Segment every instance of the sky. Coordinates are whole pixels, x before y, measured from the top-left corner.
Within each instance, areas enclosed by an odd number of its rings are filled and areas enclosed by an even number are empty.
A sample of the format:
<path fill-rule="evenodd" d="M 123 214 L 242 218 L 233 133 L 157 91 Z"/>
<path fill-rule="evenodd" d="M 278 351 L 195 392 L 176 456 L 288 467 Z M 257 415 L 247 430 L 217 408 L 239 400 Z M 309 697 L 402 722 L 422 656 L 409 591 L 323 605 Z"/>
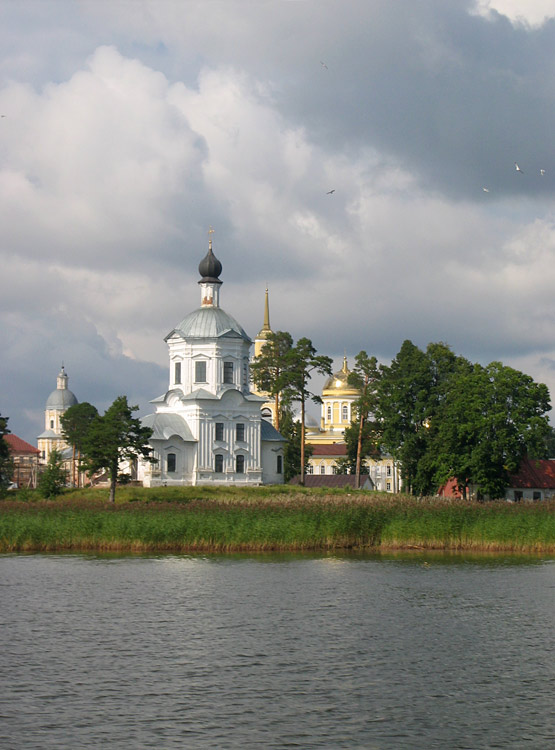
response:
<path fill-rule="evenodd" d="M 421 348 L 439 340 L 474 362 L 502 361 L 555 388 L 555 5 L 550 0 L 241 0 L 0 0 L 0 411 L 14 433 L 34 444 L 44 425 L 44 405 L 63 362 L 77 400 L 92 402 L 102 412 L 121 394 L 145 414 L 153 410 L 148 401 L 167 391 L 169 374 L 165 337 L 200 301 L 198 265 L 207 251 L 210 226 L 215 254 L 223 265 L 220 305 L 254 338 L 263 324 L 264 288 L 269 287 L 271 327 L 310 338 L 319 353 L 333 356 L 336 368 L 363 349 L 387 365 L 408 338 Z"/>

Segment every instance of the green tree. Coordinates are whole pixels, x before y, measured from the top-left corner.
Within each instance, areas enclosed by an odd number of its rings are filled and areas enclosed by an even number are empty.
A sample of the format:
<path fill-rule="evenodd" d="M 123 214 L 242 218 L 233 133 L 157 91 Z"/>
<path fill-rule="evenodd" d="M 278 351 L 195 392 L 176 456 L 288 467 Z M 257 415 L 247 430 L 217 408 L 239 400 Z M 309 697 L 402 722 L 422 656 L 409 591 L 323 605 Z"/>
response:
<path fill-rule="evenodd" d="M 0 497 L 4 496 L 13 477 L 14 465 L 11 456 L 8 443 L 3 437 L 11 432 L 10 431 L 7 426 L 9 418 L 0 416 Z"/>
<path fill-rule="evenodd" d="M 377 453 L 378 435 L 378 424 L 373 418 L 377 405 L 377 388 L 381 373 L 378 368 L 377 360 L 374 356 L 370 357 L 363 349 L 355 358 L 355 364 L 348 378 L 348 383 L 359 391 L 360 395 L 353 403 L 357 424 L 355 470 L 355 487 L 360 488 L 361 463 L 363 458 L 371 452 Z M 348 456 L 353 454 L 348 449 L 352 441 L 351 428 L 347 428 L 345 436 Z"/>
<path fill-rule="evenodd" d="M 288 357 L 293 345 L 293 339 L 288 332 L 279 331 L 270 333 L 261 349 L 260 353 L 251 364 L 250 369 L 252 380 L 259 390 L 274 398 L 275 404 L 275 427 L 280 432 L 280 412 L 282 408 L 281 403 L 287 395 L 288 375 L 287 370 L 289 361 Z"/>
<path fill-rule="evenodd" d="M 68 473 L 64 466 L 64 459 L 62 454 L 58 449 L 53 449 L 50 454 L 47 464 L 39 479 L 38 488 L 40 493 L 46 498 L 50 498 L 55 497 L 63 493 L 66 485 Z"/>
<path fill-rule="evenodd" d="M 82 448 L 92 422 L 98 415 L 97 408 L 87 402 L 83 402 L 70 407 L 66 411 L 61 417 L 62 434 L 67 443 L 72 446 L 73 450 L 72 455 L 72 463 L 71 480 L 73 486 L 75 483 L 75 459 L 77 453 L 78 466 L 80 463 Z M 77 483 L 79 486 L 79 471 Z"/>
<path fill-rule="evenodd" d="M 150 458 L 151 450 L 148 441 L 152 433 L 151 428 L 141 426 L 140 419 L 133 417 L 133 412 L 137 410 L 138 406 L 129 406 L 126 396 L 119 396 L 107 410 L 103 416 L 98 415 L 92 419 L 81 447 L 84 458 L 84 464 L 90 475 L 101 470 L 107 471 L 110 481 L 110 502 L 115 502 L 115 494 L 120 461 L 133 460 L 138 456 Z"/>
<path fill-rule="evenodd" d="M 377 416 L 383 428 L 382 438 L 384 447 L 400 462 L 403 481 L 406 490 L 415 494 L 428 494 L 435 489 L 435 479 L 438 470 L 437 435 L 441 422 L 441 412 L 452 382 L 456 375 L 472 368 L 469 362 L 453 353 L 449 346 L 443 343 L 431 343 L 424 352 L 407 339 L 389 367 L 382 367 L 382 377 L 378 387 Z"/>
<path fill-rule="evenodd" d="M 309 339 L 303 337 L 298 340 L 296 345 L 288 352 L 286 360 L 286 371 L 283 382 L 284 386 L 283 390 L 288 400 L 299 402 L 301 407 L 300 468 L 301 485 L 304 481 L 306 458 L 305 419 L 305 408 L 306 402 L 309 398 L 316 403 L 322 403 L 321 398 L 309 390 L 309 385 L 312 374 L 332 375 L 332 359 L 325 355 L 317 355 L 316 350 Z"/>
<path fill-rule="evenodd" d="M 415 491 L 415 480 L 419 462 L 426 450 L 430 390 L 431 389 L 429 363 L 425 353 L 407 339 L 390 365 L 381 367 L 381 377 L 378 388 L 377 417 L 382 426 L 382 439 L 384 448 L 400 463 L 404 487 L 409 492 Z"/>
<path fill-rule="evenodd" d="M 493 498 L 503 497 L 511 474 L 516 473 L 525 454 L 533 458 L 543 457 L 550 429 L 546 413 L 550 408 L 549 393 L 546 385 L 535 383 L 531 377 L 499 362 L 493 362 L 486 367 L 476 364 L 468 371 L 459 373 L 452 381 L 441 409 L 436 442 L 437 466 L 436 480 L 440 483 L 453 476 L 457 478 L 460 491 L 466 496 L 469 483 L 476 484 L 478 492 Z"/>
<path fill-rule="evenodd" d="M 290 407 L 284 408 L 282 404 L 281 417 L 281 428 L 280 432 L 287 441 L 284 448 L 284 480 L 287 482 L 294 477 L 306 472 L 310 457 L 313 451 L 312 445 L 305 445 L 304 462 L 304 471 L 301 473 L 301 423 L 294 418 L 294 413 Z"/>

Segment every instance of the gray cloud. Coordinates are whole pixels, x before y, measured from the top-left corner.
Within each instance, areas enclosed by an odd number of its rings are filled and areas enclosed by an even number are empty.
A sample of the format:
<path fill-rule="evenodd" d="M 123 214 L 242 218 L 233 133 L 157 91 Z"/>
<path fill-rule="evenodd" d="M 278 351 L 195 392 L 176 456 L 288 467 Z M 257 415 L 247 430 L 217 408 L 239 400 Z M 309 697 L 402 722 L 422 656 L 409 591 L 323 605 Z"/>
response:
<path fill-rule="evenodd" d="M 311 338 L 319 350 L 337 359 L 364 349 L 388 361 L 408 337 L 421 346 L 443 339 L 462 355 L 485 362 L 500 358 L 555 386 L 553 324 L 555 225 L 552 203 L 555 176 L 553 70 L 555 21 L 531 27 L 497 14 L 477 15 L 472 2 L 415 2 L 151 3 L 60 2 L 35 14 L 37 3 L 6 4 L 0 28 L 0 113 L 0 253 L 3 291 L 0 301 L 3 399 L 0 406 L 16 433 L 31 441 L 42 428 L 44 403 L 63 359 L 77 397 L 104 408 L 121 392 L 148 410 L 148 401 L 167 386 L 165 334 L 198 303 L 197 266 L 206 250 L 208 226 L 215 226 L 214 248 L 223 265 L 222 305 L 254 336 L 261 326 L 264 288 L 270 286 L 272 326 Z M 525 175 L 513 170 L 517 159 Z"/>

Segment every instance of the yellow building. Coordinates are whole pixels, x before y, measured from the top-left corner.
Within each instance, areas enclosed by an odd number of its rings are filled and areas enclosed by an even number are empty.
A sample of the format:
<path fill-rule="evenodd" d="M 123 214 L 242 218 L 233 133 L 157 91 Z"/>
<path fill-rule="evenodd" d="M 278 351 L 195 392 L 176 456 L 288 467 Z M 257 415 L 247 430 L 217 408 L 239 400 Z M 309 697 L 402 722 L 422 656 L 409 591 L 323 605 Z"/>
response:
<path fill-rule="evenodd" d="M 268 287 L 265 291 L 264 316 L 264 321 L 261 329 L 254 340 L 254 358 L 258 357 L 261 353 L 263 347 L 267 340 L 269 335 L 273 332 L 270 326 L 269 303 Z M 275 400 L 266 393 L 261 391 L 252 383 L 251 392 L 257 395 L 268 397 L 268 401 L 262 404 L 261 410 L 261 414 L 263 418 L 271 422 L 275 428 L 277 424 L 276 415 L 276 407 Z"/>
<path fill-rule="evenodd" d="M 347 382 L 350 372 L 346 355 L 344 356 L 342 368 L 325 381 L 321 396 L 322 400 L 320 422 L 306 415 L 306 441 L 313 449 L 307 468 L 307 474 L 322 475 L 333 475 L 337 473 L 339 462 L 346 459 L 346 445 L 344 439 L 344 432 L 355 416 L 353 405 L 361 393 Z M 401 486 L 399 466 L 390 455 L 377 459 L 364 458 L 364 463 L 373 486 L 377 490 L 394 493 L 399 491 Z M 254 340 L 254 357 L 258 356 L 272 331 L 270 324 L 268 290 L 265 291 L 264 324 Z M 268 400 L 262 407 L 262 416 L 275 425 L 275 400 Z M 260 391 L 253 385 L 251 389 L 254 394 L 269 396 Z"/>
<path fill-rule="evenodd" d="M 355 416 L 353 405 L 361 393 L 348 383 L 349 371 L 346 355 L 341 370 L 333 374 L 324 384 L 321 397 L 322 401 L 320 427 L 308 424 L 306 428 L 306 439 L 313 449 L 307 469 L 307 474 L 333 475 L 337 473 L 339 462 L 346 459 L 346 445 L 344 441 L 344 432 Z M 384 456 L 378 459 L 365 458 L 363 462 L 371 479 L 374 489 L 387 492 L 398 492 L 400 488 L 400 471 L 398 465 L 391 456 Z"/>
<path fill-rule="evenodd" d="M 343 436 L 345 429 L 353 419 L 354 414 L 352 410 L 353 402 L 360 396 L 359 391 L 348 383 L 349 370 L 347 364 L 347 359 L 345 355 L 342 368 L 327 379 L 323 387 L 320 426 L 317 430 L 312 426 L 307 426 L 307 441 L 314 445 L 331 444 L 343 441 Z"/>

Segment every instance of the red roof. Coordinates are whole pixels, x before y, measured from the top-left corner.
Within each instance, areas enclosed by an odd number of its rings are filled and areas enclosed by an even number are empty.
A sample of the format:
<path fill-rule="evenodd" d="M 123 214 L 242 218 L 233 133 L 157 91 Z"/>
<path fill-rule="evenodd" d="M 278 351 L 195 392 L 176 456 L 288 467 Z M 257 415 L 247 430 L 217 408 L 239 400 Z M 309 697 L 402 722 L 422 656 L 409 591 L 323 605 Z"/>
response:
<path fill-rule="evenodd" d="M 3 436 L 8 445 L 11 454 L 40 454 L 40 451 L 35 447 L 12 433 Z"/>
<path fill-rule="evenodd" d="M 335 443 L 333 444 L 310 444 L 313 449 L 312 456 L 338 456 L 342 457 L 346 456 L 346 443 Z"/>
<path fill-rule="evenodd" d="M 520 488 L 551 489 L 555 488 L 555 460 L 551 459 L 543 459 L 539 460 L 526 458 L 522 462 L 517 474 L 510 477 L 510 488 Z"/>
<path fill-rule="evenodd" d="M 522 460 L 519 470 L 516 474 L 509 477 L 509 487 L 519 489 L 555 489 L 555 459 L 532 459 L 526 458 Z M 457 480 L 452 478 L 439 488 L 438 493 L 441 496 L 457 497 L 460 498 L 461 494 L 457 487 Z"/>
<path fill-rule="evenodd" d="M 307 487 L 325 487 L 330 488 L 355 487 L 356 477 L 354 474 L 346 475 L 317 475 L 305 474 L 304 479 L 304 485 Z M 297 485 L 300 484 L 300 476 L 298 475 L 290 480 L 289 484 Z M 360 475 L 360 481 L 361 489 L 365 481 L 369 479 L 368 475 Z"/>

